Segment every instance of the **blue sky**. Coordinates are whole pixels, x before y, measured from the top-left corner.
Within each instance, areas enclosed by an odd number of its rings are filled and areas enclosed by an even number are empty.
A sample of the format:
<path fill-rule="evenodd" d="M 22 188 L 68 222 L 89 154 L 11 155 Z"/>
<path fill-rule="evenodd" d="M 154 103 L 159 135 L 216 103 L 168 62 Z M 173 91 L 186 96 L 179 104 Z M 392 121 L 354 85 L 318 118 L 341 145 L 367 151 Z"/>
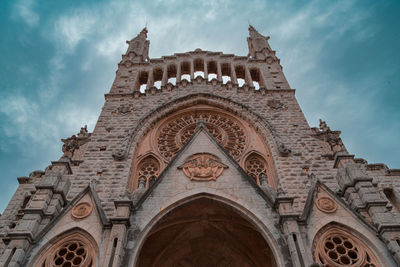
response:
<path fill-rule="evenodd" d="M 18 0 L 0 2 L 0 48 L 2 52 L 0 66 L 0 212 L 5 207 L 17 187 L 17 176 L 28 176 L 31 171 L 42 169 L 61 156 L 61 139 L 76 134 L 85 123 L 92 132 L 104 101 L 104 93 L 109 91 L 118 63 L 127 47 L 125 41 L 135 36 L 147 22 L 150 42 L 150 57 L 154 58 L 179 52 L 185 52 L 198 48 L 247 56 L 248 21 L 263 34 L 271 36 L 270 44 L 281 60 L 285 74 L 291 86 L 297 90 L 296 95 L 310 125 L 317 126 L 319 118 L 325 119 L 330 127 L 342 131 L 342 138 L 349 152 L 366 159 L 370 163 L 384 162 L 391 168 L 400 168 L 400 107 L 399 102 L 400 90 L 400 30 L 400 1 L 345 0 L 290 1 L 191 1 L 185 0 L 163 1 L 57 1 Z"/>

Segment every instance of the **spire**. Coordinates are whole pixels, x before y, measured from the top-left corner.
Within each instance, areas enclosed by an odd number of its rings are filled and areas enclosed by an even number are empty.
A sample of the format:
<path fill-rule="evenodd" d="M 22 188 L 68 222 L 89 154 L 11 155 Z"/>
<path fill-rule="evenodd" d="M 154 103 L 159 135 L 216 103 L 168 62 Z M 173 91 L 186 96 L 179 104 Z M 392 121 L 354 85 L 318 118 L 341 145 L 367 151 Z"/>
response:
<path fill-rule="evenodd" d="M 149 59 L 148 55 L 150 42 L 147 38 L 147 34 L 148 32 L 146 27 L 142 29 L 142 30 L 137 36 L 129 41 L 125 41 L 129 44 L 126 54 L 132 62 L 138 63 L 139 62 L 144 62 L 148 60 Z"/>
<path fill-rule="evenodd" d="M 268 41 L 270 37 L 261 35 L 252 25 L 249 25 L 249 37 L 247 38 L 249 50 L 249 56 L 250 56 L 255 59 L 261 60 L 265 60 L 268 56 L 272 56 L 275 60 L 275 54 L 272 50 L 268 42 Z"/>

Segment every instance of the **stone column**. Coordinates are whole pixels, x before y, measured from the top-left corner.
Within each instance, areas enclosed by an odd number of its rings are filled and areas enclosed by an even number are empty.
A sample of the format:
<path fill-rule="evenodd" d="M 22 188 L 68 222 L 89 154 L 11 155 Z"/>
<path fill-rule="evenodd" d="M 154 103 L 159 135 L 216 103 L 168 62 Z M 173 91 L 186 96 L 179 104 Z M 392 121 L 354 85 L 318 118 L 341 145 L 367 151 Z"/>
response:
<path fill-rule="evenodd" d="M 307 255 L 311 253 L 307 253 L 300 231 L 297 220 L 299 215 L 294 212 L 292 207 L 293 203 L 293 198 L 282 196 L 278 196 L 275 201 L 279 214 L 280 223 L 286 238 L 293 265 L 295 267 L 305 267 L 309 266 L 311 262 Z"/>
<path fill-rule="evenodd" d="M 245 75 L 246 79 L 245 77 L 246 83 L 247 83 L 249 87 L 253 87 L 254 86 L 253 83 L 250 72 L 247 66 L 245 66 Z"/>
<path fill-rule="evenodd" d="M 222 74 L 220 62 L 218 62 L 220 61 L 216 62 L 217 66 L 217 79 L 219 82 L 223 82 L 222 78 Z"/>
<path fill-rule="evenodd" d="M 233 84 L 238 84 L 237 78 L 234 65 L 233 63 L 230 64 L 231 72 L 231 80 Z"/>
<path fill-rule="evenodd" d="M 176 81 L 177 85 L 180 81 L 181 83 L 181 62 L 179 62 L 177 64 L 177 68 Z"/>
<path fill-rule="evenodd" d="M 190 80 L 193 81 L 194 79 L 194 62 L 193 58 L 190 62 Z"/>
<path fill-rule="evenodd" d="M 132 207 L 132 201 L 128 200 L 119 200 L 114 202 L 116 208 L 116 212 L 115 217 L 111 218 L 112 227 L 111 228 L 111 232 L 107 241 L 107 249 L 102 261 L 102 266 L 113 267 L 117 267 L 121 266 L 124 248 L 125 247 L 127 230 L 129 226 L 129 220 L 130 214 Z"/>
<path fill-rule="evenodd" d="M 206 60 L 204 58 L 203 64 L 204 62 L 204 78 L 207 82 L 208 80 L 208 68 Z"/>
<path fill-rule="evenodd" d="M 146 87 L 146 90 L 148 90 L 154 85 L 153 76 L 153 69 L 152 69 L 147 73 L 149 73 Z"/>
<path fill-rule="evenodd" d="M 168 82 L 168 76 L 167 65 L 165 64 L 164 68 L 163 66 L 163 71 L 162 82 L 161 86 L 165 86 Z"/>

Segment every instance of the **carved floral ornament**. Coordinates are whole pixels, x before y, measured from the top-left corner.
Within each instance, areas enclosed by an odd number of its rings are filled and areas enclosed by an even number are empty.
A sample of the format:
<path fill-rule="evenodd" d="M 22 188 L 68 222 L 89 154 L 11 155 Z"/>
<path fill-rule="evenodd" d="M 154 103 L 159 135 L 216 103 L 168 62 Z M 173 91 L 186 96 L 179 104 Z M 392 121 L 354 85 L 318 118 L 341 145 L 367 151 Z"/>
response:
<path fill-rule="evenodd" d="M 183 173 L 191 180 L 198 181 L 205 181 L 216 180 L 228 166 L 220 162 L 220 161 L 216 156 L 206 153 L 200 153 L 191 156 L 187 159 L 186 159 L 185 163 L 178 167 L 178 169 L 182 169 Z"/>
<path fill-rule="evenodd" d="M 325 232 L 318 240 L 318 242 L 315 247 L 315 255 L 316 261 L 321 263 L 325 267 L 339 267 L 343 266 L 350 267 L 375 267 L 382 266 L 378 263 L 377 259 L 370 249 L 359 239 L 347 232 L 337 227 L 333 227 Z"/>
<path fill-rule="evenodd" d="M 87 202 L 81 202 L 77 204 L 72 208 L 71 215 L 76 219 L 82 219 L 88 217 L 91 213 L 93 208 L 91 204 Z"/>
<path fill-rule="evenodd" d="M 318 209 L 325 213 L 332 213 L 336 212 L 337 208 L 337 205 L 335 201 L 331 198 L 327 196 L 319 196 L 316 201 L 316 205 Z"/>
<path fill-rule="evenodd" d="M 190 112 L 185 112 L 180 114 L 165 122 L 160 128 L 157 135 L 157 144 L 160 154 L 168 161 L 173 157 L 190 138 L 194 133 L 197 126 L 197 122 L 202 121 L 205 125 L 209 133 L 227 150 L 229 154 L 235 158 L 237 158 L 241 156 L 247 146 L 247 133 L 244 126 L 236 119 L 226 114 L 209 110 L 200 110 L 202 111 Z"/>

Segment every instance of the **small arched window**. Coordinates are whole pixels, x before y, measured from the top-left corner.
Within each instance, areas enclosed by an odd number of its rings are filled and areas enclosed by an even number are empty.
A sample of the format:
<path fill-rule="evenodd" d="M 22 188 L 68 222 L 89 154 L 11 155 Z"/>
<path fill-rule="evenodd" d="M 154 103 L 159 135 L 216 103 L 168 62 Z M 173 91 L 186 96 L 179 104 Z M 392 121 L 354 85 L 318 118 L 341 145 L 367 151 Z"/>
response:
<path fill-rule="evenodd" d="M 155 157 L 151 156 L 148 156 L 140 161 L 137 168 L 137 182 L 138 188 L 149 188 L 150 185 L 156 180 L 160 173 L 160 165 L 158 161 Z"/>
<path fill-rule="evenodd" d="M 251 153 L 247 158 L 245 162 L 245 169 L 247 173 L 255 179 L 258 185 L 262 185 L 264 183 L 268 183 L 267 170 L 267 164 L 264 158 L 258 154 L 256 153 Z"/>
<path fill-rule="evenodd" d="M 66 267 L 92 267 L 96 266 L 97 248 L 93 241 L 89 239 L 86 235 L 78 232 L 70 234 L 61 239 L 42 252 L 42 254 L 39 259 L 34 266 L 37 267 L 51 267 L 55 266 Z"/>

